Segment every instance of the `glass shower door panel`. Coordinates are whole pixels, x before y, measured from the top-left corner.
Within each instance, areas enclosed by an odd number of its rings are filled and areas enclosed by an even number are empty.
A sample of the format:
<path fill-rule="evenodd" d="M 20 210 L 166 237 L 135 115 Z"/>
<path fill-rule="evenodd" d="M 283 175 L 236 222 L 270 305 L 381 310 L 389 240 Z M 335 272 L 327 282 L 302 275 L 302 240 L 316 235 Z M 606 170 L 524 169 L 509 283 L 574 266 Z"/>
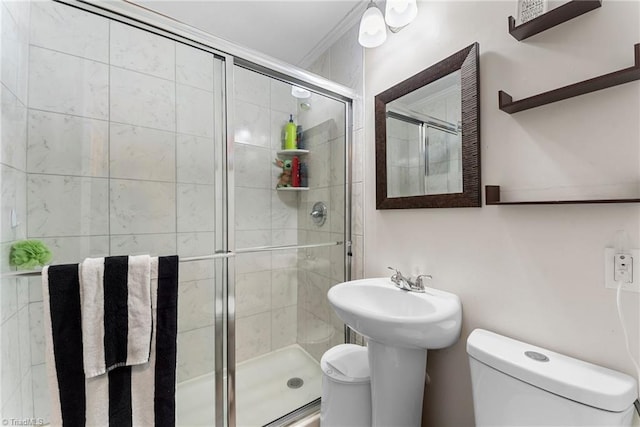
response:
<path fill-rule="evenodd" d="M 319 398 L 321 394 L 320 356 L 331 346 L 344 342 L 343 326 L 329 306 L 326 293 L 331 286 L 345 280 L 345 274 L 346 108 L 344 103 L 316 93 L 302 99 L 292 96 L 292 84 L 237 66 L 234 70 L 235 90 L 234 192 L 235 294 L 235 378 L 236 426 L 260 426 L 273 421 Z M 286 151 L 285 129 L 291 117 L 297 128 L 299 151 Z M 304 164 L 300 187 L 282 185 L 294 185 L 294 163 Z"/>
<path fill-rule="evenodd" d="M 28 95 L 24 100 L 24 127 L 29 129 L 28 141 L 21 145 L 26 163 L 16 174 L 23 184 L 15 189 L 23 205 L 17 209 L 19 227 L 17 237 L 41 240 L 53 251 L 52 264 L 78 263 L 87 257 L 146 254 L 157 256 L 178 254 L 181 259 L 225 250 L 222 201 L 224 160 L 223 61 L 210 53 L 134 26 L 55 1 L 31 2 L 30 26 L 34 35 L 29 46 Z M 217 273 L 212 260 L 179 263 L 178 350 L 178 425 L 212 425 L 214 359 L 214 304 Z M 31 372 L 23 389 L 38 391 L 32 402 L 33 412 L 15 418 L 48 418 L 49 393 L 41 388 L 46 384 L 43 349 L 40 345 L 23 364 Z M 195 388 L 202 405 L 184 410 L 184 405 L 195 401 L 182 395 L 185 388 Z M 25 326 L 37 342 L 43 343 L 41 322 Z M 43 301 L 34 301 L 33 313 L 41 313 Z M 92 40 L 91 49 L 85 49 L 88 38 Z M 35 288 L 40 278 L 31 279 Z M 10 240 L 9 236 L 2 236 L 2 243 Z M 192 417 L 182 420 L 186 412 Z"/>

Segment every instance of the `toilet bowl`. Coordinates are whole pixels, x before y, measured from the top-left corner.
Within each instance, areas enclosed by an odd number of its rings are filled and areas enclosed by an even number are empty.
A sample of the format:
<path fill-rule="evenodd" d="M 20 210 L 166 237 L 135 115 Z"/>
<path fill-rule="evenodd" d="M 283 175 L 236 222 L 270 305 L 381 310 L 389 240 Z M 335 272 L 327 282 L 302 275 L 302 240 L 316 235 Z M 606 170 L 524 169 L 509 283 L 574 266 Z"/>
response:
<path fill-rule="evenodd" d="M 634 412 L 633 402 L 637 397 L 637 385 L 635 380 L 628 375 L 566 356 L 481 329 L 475 329 L 467 339 L 467 352 L 469 356 L 476 423 L 476 427 L 551 426 L 593 426 L 610 427 L 631 426 Z"/>

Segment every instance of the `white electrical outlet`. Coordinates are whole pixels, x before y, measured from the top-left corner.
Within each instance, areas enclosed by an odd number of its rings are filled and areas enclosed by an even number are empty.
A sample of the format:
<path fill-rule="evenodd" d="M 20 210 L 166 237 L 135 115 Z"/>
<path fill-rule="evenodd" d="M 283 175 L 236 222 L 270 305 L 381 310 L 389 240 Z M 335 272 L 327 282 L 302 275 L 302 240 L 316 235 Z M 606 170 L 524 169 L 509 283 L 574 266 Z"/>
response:
<path fill-rule="evenodd" d="M 640 250 L 636 249 L 629 249 L 624 251 L 624 254 L 617 254 L 615 248 L 605 248 L 604 258 L 605 262 L 605 287 L 608 288 L 616 289 L 618 285 L 617 281 L 622 281 L 622 290 L 640 293 Z"/>

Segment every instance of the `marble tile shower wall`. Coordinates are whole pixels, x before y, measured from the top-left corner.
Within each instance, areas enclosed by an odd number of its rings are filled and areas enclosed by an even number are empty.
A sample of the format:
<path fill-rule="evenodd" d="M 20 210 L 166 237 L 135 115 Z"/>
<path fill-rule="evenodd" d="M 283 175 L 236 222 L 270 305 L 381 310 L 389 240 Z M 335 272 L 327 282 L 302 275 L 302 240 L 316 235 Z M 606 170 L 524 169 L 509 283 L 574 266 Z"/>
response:
<path fill-rule="evenodd" d="M 88 256 L 150 253 L 156 255 L 176 254 L 189 256 L 212 253 L 214 246 L 214 96 L 222 96 L 214 86 L 214 58 L 210 54 L 111 20 L 54 2 L 33 2 L 31 10 L 28 107 L 25 113 L 26 181 L 26 201 L 22 210 L 27 237 L 41 239 L 54 253 L 53 263 L 77 262 Z M 179 290 L 178 381 L 186 380 L 213 370 L 213 263 L 206 261 L 181 264 Z M 30 362 L 33 380 L 33 412 L 23 409 L 22 413 L 46 418 L 48 409 L 44 362 L 42 319 L 42 298 L 39 279 L 32 279 L 29 288 L 30 354 L 22 357 Z"/>
<path fill-rule="evenodd" d="M 351 88 L 356 92 L 357 96 L 353 103 L 352 164 L 352 193 L 351 198 L 352 208 L 351 212 L 352 264 L 351 279 L 358 279 L 363 278 L 364 240 L 363 196 L 364 130 L 364 109 L 363 105 L 364 87 L 364 50 L 358 43 L 358 23 L 351 28 L 329 48 L 312 64 L 307 68 L 312 72 Z M 342 324 L 334 319 L 335 336 L 342 338 Z M 308 289 L 326 296 L 326 291 L 321 286 Z M 352 341 L 360 344 L 364 343 L 364 339 L 355 333 L 352 337 Z M 316 311 L 321 317 L 326 311 L 325 306 Z M 318 346 L 313 346 L 317 349 L 313 353 L 318 357 Z M 336 205 L 336 211 L 340 207 Z"/>
<path fill-rule="evenodd" d="M 11 269 L 8 264 L 10 246 L 14 241 L 26 238 L 26 149 L 27 127 L 27 83 L 29 48 L 29 2 L 0 1 L 0 53 L 1 57 L 0 88 L 0 130 L 0 212 L 0 272 L 4 273 Z M 29 328 L 29 291 L 27 279 L 2 279 L 0 285 L 0 388 L 0 419 L 22 418 L 23 414 L 33 414 L 33 398 L 31 352 Z M 12 222 L 12 211 L 16 213 Z"/>
<path fill-rule="evenodd" d="M 311 111 L 301 116 L 301 122 L 306 130 L 304 135 L 309 151 L 309 191 L 301 194 L 298 216 L 299 229 L 298 233 L 300 242 L 306 244 L 344 241 L 345 177 L 345 113 L 343 104 L 315 94 L 310 98 Z M 330 287 L 344 280 L 344 246 L 334 246 L 302 250 L 302 256 L 298 264 L 298 327 L 297 342 L 315 358 L 319 360 L 324 352 L 333 346 L 344 342 L 343 326 L 328 303 L 327 294 Z M 329 216 L 322 226 L 315 225 L 309 214 L 317 201 L 325 202 Z"/>
<path fill-rule="evenodd" d="M 238 249 L 262 246 L 294 245 L 298 243 L 298 195 L 294 192 L 275 191 L 280 169 L 273 164 L 278 150 L 282 149 L 283 129 L 291 113 L 298 123 L 297 104 L 291 93 L 291 86 L 282 82 L 240 67 L 235 68 L 235 172 L 235 223 L 236 245 Z M 240 362 L 295 343 L 297 330 L 297 251 L 276 251 L 245 254 L 236 257 L 236 360 Z"/>

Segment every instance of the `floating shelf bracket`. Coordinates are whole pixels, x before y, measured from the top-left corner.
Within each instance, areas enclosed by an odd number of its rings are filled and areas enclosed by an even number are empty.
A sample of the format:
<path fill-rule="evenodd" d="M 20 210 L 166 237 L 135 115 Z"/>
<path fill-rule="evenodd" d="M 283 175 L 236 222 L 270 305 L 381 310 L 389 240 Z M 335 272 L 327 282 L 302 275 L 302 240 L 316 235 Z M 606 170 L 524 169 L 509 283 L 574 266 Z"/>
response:
<path fill-rule="evenodd" d="M 553 27 L 597 8 L 601 7 L 601 0 L 573 0 L 564 4 L 545 13 L 540 16 L 518 26 L 515 25 L 515 20 L 511 15 L 508 19 L 509 33 L 515 38 L 520 41 Z"/>
<path fill-rule="evenodd" d="M 500 200 L 500 186 L 492 185 L 487 185 L 485 188 L 485 201 L 486 205 L 540 205 L 563 204 L 599 204 L 622 203 L 640 203 L 640 198 L 601 199 L 569 200 L 552 200 L 530 201 L 505 202 Z"/>
<path fill-rule="evenodd" d="M 596 91 L 637 80 L 640 80 L 640 43 L 634 45 L 635 65 L 631 67 L 560 88 L 546 92 L 517 101 L 513 101 L 512 97 L 507 93 L 503 91 L 499 91 L 499 109 L 510 114 L 544 105 L 562 100 Z"/>

